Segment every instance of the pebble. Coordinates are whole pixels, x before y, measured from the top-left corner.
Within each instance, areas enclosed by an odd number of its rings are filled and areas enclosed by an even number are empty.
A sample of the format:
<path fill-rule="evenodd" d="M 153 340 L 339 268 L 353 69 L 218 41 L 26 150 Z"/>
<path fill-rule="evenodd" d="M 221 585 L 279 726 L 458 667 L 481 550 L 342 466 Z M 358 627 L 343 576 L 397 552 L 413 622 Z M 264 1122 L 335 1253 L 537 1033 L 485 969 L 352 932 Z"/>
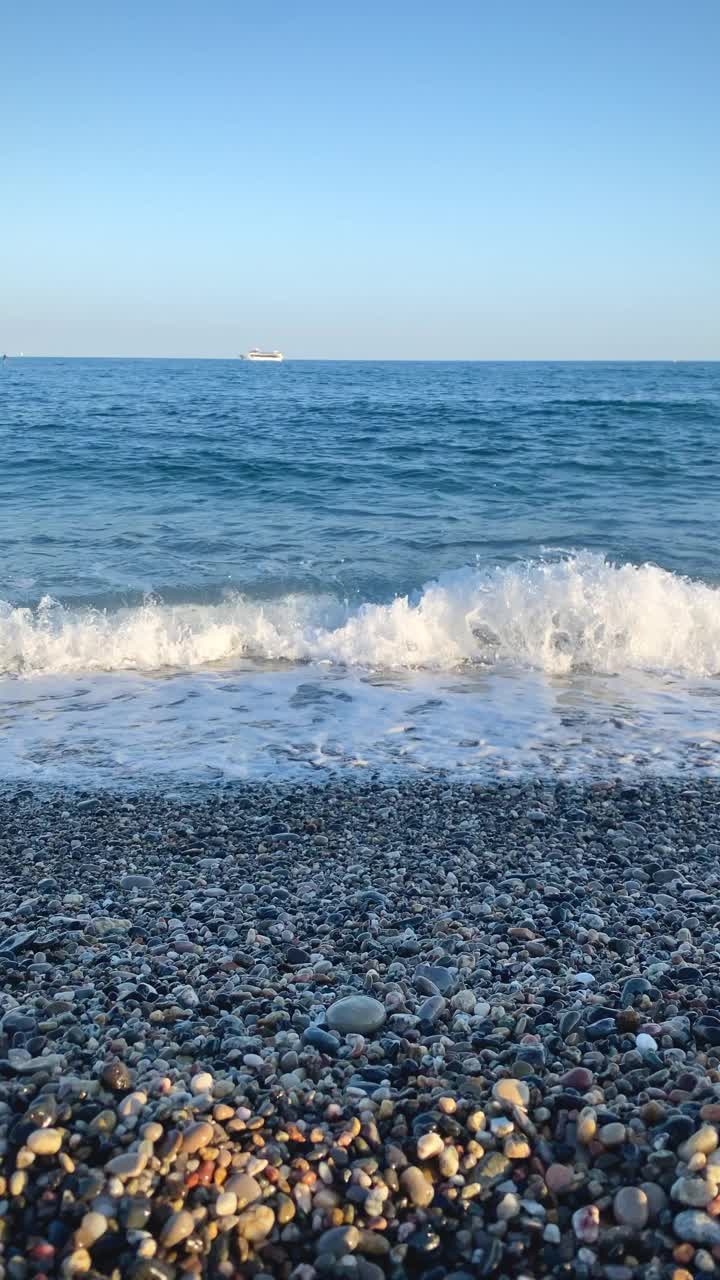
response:
<path fill-rule="evenodd" d="M 414 1166 L 409 1166 L 402 1174 L 400 1180 L 402 1186 L 411 1201 L 416 1207 L 423 1208 L 428 1206 L 434 1198 L 434 1189 L 431 1183 L 427 1181 L 420 1169 Z"/>
<path fill-rule="evenodd" d="M 686 1209 L 676 1215 L 673 1220 L 673 1230 L 679 1239 L 693 1243 L 713 1246 L 720 1245 L 720 1221 L 697 1209 Z"/>
<path fill-rule="evenodd" d="M 329 1229 L 322 1233 L 318 1239 L 316 1248 L 317 1254 L 322 1254 L 334 1259 L 340 1258 L 354 1251 L 360 1243 L 360 1234 L 357 1228 L 352 1226 L 341 1226 Z"/>
<path fill-rule="evenodd" d="M 706 1155 L 710 1154 L 718 1147 L 719 1139 L 717 1130 L 709 1125 L 704 1125 L 679 1146 L 678 1155 L 683 1161 L 688 1162 L 698 1153 Z"/>
<path fill-rule="evenodd" d="M 700 1177 L 689 1177 L 683 1176 L 675 1181 L 671 1189 L 671 1198 L 685 1205 L 697 1208 L 703 1208 L 711 1202 L 715 1197 L 717 1189 L 715 1184 Z"/>
<path fill-rule="evenodd" d="M 519 1160 L 528 1159 L 531 1155 L 531 1147 L 525 1135 L 513 1133 L 506 1138 L 503 1145 L 503 1150 L 504 1154 L 508 1159 L 515 1160 Z"/>
<path fill-rule="evenodd" d="M 509 1078 L 503 1078 L 495 1082 L 491 1095 L 497 1100 L 510 1104 L 526 1110 L 529 1104 L 530 1092 L 528 1086 L 522 1081 Z"/>
<path fill-rule="evenodd" d="M 153 881 L 149 876 L 130 874 L 123 877 L 120 881 L 120 888 L 124 890 L 131 890 L 135 889 L 144 890 L 151 890 L 155 887 Z"/>
<path fill-rule="evenodd" d="M 572 1168 L 558 1163 L 554 1163 L 549 1166 L 545 1175 L 545 1180 L 549 1190 L 555 1195 L 561 1195 L 569 1190 L 574 1182 L 574 1172 Z"/>
<path fill-rule="evenodd" d="M 191 1213 L 186 1210 L 179 1210 L 171 1215 L 163 1227 L 160 1234 L 160 1242 L 166 1248 L 172 1248 L 191 1235 L 195 1227 L 195 1221 Z"/>
<path fill-rule="evenodd" d="M 92 1211 L 85 1213 L 75 1234 L 76 1243 L 87 1248 L 92 1248 L 96 1241 L 102 1237 L 108 1229 L 108 1219 L 103 1213 Z"/>
<path fill-rule="evenodd" d="M 104 1069 L 102 1075 L 103 1083 L 113 1090 L 119 1092 L 127 1091 L 131 1087 L 132 1081 L 132 1076 L 130 1071 L 126 1065 L 121 1062 L 115 1062 L 107 1065 Z"/>
<path fill-rule="evenodd" d="M 358 995 L 343 998 L 331 1005 L 327 1013 L 328 1026 L 333 1030 L 345 1034 L 353 1032 L 368 1035 L 379 1029 L 386 1020 L 386 1010 L 380 1002 L 370 996 Z"/>
<path fill-rule="evenodd" d="M 8 1168 L 0 1176 L 6 1280 L 73 1274 L 141 1280 L 197 1280 L 203 1275 L 376 1280 L 400 1273 L 425 1277 L 576 1272 L 580 1280 L 631 1280 L 655 1259 L 658 1276 L 711 1274 L 720 1260 L 720 1102 L 718 1098 L 720 943 L 714 904 L 720 900 L 720 786 L 689 775 L 677 783 L 507 781 L 502 791 L 452 781 L 278 789 L 265 784 L 219 789 L 186 803 L 138 791 L 81 809 L 72 795 L 0 803 L 0 968 L 0 1140 Z"/>
<path fill-rule="evenodd" d="M 218 1197 L 215 1203 L 215 1212 L 218 1217 L 229 1217 L 236 1213 L 238 1206 L 238 1200 L 236 1195 L 231 1191 L 223 1191 Z"/>
<path fill-rule="evenodd" d="M 622 1145 L 626 1138 L 626 1126 L 618 1122 L 611 1122 L 601 1127 L 598 1131 L 598 1139 L 604 1146 L 610 1148 Z"/>
<path fill-rule="evenodd" d="M 35 1130 L 29 1134 L 26 1140 L 26 1144 L 30 1151 L 37 1155 L 53 1155 L 60 1151 L 62 1144 L 62 1135 L 59 1130 L 52 1128 L 44 1128 Z"/>
<path fill-rule="evenodd" d="M 275 1212 L 267 1205 L 258 1205 L 247 1209 L 239 1215 L 237 1226 L 238 1233 L 248 1241 L 253 1243 L 264 1240 L 271 1232 L 275 1224 Z"/>
<path fill-rule="evenodd" d="M 591 1087 L 593 1083 L 593 1076 L 591 1071 L 586 1068 L 580 1067 L 575 1067 L 561 1076 L 560 1083 L 566 1088 L 571 1088 L 576 1090 L 581 1093 L 587 1092 Z"/>
<path fill-rule="evenodd" d="M 593 1204 L 581 1207 L 572 1214 L 572 1226 L 576 1238 L 584 1244 L 593 1244 L 598 1239 L 600 1226 L 600 1214 L 597 1206 Z"/>
<path fill-rule="evenodd" d="M 438 1167 L 439 1171 L 444 1178 L 453 1178 L 457 1173 L 459 1168 L 460 1158 L 457 1148 L 453 1146 L 444 1146 L 438 1157 Z"/>
<path fill-rule="evenodd" d="M 430 1132 L 423 1135 L 418 1139 L 417 1146 L 417 1154 L 419 1159 L 423 1160 L 427 1160 L 437 1155 L 444 1150 L 444 1142 L 441 1136 L 435 1132 Z"/>
<path fill-rule="evenodd" d="M 211 1144 L 213 1133 L 213 1126 L 204 1120 L 190 1125 L 184 1132 L 182 1136 L 181 1150 L 188 1154 L 192 1154 Z"/>
<path fill-rule="evenodd" d="M 144 1169 L 147 1162 L 147 1157 L 142 1152 L 136 1151 L 121 1154 L 111 1159 L 105 1166 L 106 1173 L 123 1177 L 135 1177 Z"/>
<path fill-rule="evenodd" d="M 636 1230 L 641 1230 L 646 1226 L 649 1216 L 649 1207 L 647 1195 L 641 1188 L 629 1186 L 620 1189 L 616 1192 L 613 1201 L 613 1210 L 616 1222 L 621 1225 L 630 1227 Z"/>
<path fill-rule="evenodd" d="M 262 1198 L 262 1188 L 256 1178 L 246 1172 L 239 1172 L 228 1179 L 225 1185 L 225 1190 L 233 1194 L 235 1198 L 237 1208 L 242 1209 Z"/>

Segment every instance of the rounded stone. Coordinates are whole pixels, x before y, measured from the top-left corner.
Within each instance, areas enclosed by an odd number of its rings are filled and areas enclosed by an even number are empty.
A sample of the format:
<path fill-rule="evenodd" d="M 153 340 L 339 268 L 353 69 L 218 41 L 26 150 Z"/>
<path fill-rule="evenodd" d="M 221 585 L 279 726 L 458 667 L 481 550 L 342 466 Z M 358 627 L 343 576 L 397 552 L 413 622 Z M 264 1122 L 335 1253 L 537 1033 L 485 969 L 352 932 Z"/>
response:
<path fill-rule="evenodd" d="M 152 890 L 154 887 L 154 881 L 150 876 L 129 874 L 123 877 L 120 882 L 120 888 L 124 890 L 140 889 L 141 890 Z"/>
<path fill-rule="evenodd" d="M 597 1205 L 589 1204 L 575 1211 L 572 1216 L 572 1226 L 576 1238 L 584 1244 L 592 1244 L 598 1239 L 600 1222 L 600 1213 Z"/>
<path fill-rule="evenodd" d="M 577 1067 L 568 1071 L 561 1077 L 560 1082 L 565 1088 L 571 1088 L 583 1093 L 590 1089 L 593 1083 L 593 1075 L 587 1068 L 581 1067 Z"/>
<path fill-rule="evenodd" d="M 251 1243 L 263 1240 L 270 1234 L 275 1223 L 275 1214 L 269 1206 L 260 1204 L 249 1208 L 240 1214 L 237 1225 L 238 1233 Z"/>
<path fill-rule="evenodd" d="M 60 1151 L 62 1144 L 62 1135 L 59 1130 L 51 1128 L 37 1129 L 30 1133 L 26 1140 L 26 1144 L 30 1151 L 37 1155 L 53 1155 Z"/>
<path fill-rule="evenodd" d="M 613 1202 L 613 1209 L 616 1222 L 636 1230 L 641 1230 L 646 1226 L 650 1213 L 647 1195 L 641 1188 L 628 1186 L 620 1189 L 616 1192 Z"/>
<path fill-rule="evenodd" d="M 425 1177 L 420 1169 L 415 1166 L 410 1166 L 401 1173 L 400 1182 L 403 1189 L 415 1207 L 423 1208 L 428 1206 L 434 1198 L 434 1189 L 432 1185 Z"/>
<path fill-rule="evenodd" d="M 213 1136 L 213 1126 L 204 1120 L 190 1125 L 183 1133 L 181 1149 L 184 1153 L 193 1154 L 210 1144 Z"/>
<path fill-rule="evenodd" d="M 530 1157 L 531 1151 L 530 1145 L 525 1135 L 518 1133 L 512 1133 L 504 1140 L 503 1151 L 505 1156 L 510 1160 L 527 1159 Z"/>
<path fill-rule="evenodd" d="M 427 1160 L 441 1153 L 444 1148 L 444 1142 L 441 1136 L 436 1132 L 430 1132 L 422 1135 L 418 1140 L 417 1145 L 417 1154 L 419 1159 L 423 1160 Z"/>
<path fill-rule="evenodd" d="M 316 1026 L 311 1026 L 304 1031 L 303 1036 L 303 1044 L 308 1045 L 316 1049 L 320 1052 L 334 1057 L 338 1053 L 340 1046 L 340 1042 L 337 1037 L 322 1029 Z"/>
<path fill-rule="evenodd" d="M 354 1033 L 369 1034 L 379 1029 L 386 1021 L 386 1011 L 384 1006 L 372 997 L 361 995 L 353 995 L 341 999 L 332 1004 L 327 1013 L 327 1021 L 330 1028 L 343 1034 Z"/>
<path fill-rule="evenodd" d="M 186 1210 L 181 1210 L 171 1215 L 165 1223 L 160 1234 L 160 1243 L 166 1248 L 171 1248 L 192 1234 L 195 1228 L 195 1221 L 191 1213 Z"/>
<path fill-rule="evenodd" d="M 650 1221 L 655 1220 L 664 1211 L 667 1206 L 668 1200 L 666 1193 L 662 1187 L 656 1183 L 645 1182 L 641 1184 L 641 1190 L 645 1193 L 648 1203 Z"/>
<path fill-rule="evenodd" d="M 706 1155 L 710 1154 L 718 1147 L 719 1139 L 716 1129 L 709 1125 L 704 1125 L 679 1146 L 678 1155 L 684 1162 L 689 1162 L 692 1157 L 698 1153 Z"/>
<path fill-rule="evenodd" d="M 545 1175 L 546 1184 L 549 1190 L 555 1195 L 561 1195 L 566 1192 L 572 1187 L 574 1180 L 574 1173 L 571 1167 L 558 1163 L 553 1163 L 548 1168 Z"/>
<path fill-rule="evenodd" d="M 448 1178 L 455 1176 L 459 1168 L 460 1157 L 457 1148 L 451 1145 L 443 1148 L 438 1157 L 438 1167 L 440 1172 L 443 1177 Z"/>
<path fill-rule="evenodd" d="M 331 1228 L 322 1233 L 317 1242 L 316 1247 L 316 1253 L 327 1255 L 332 1258 L 340 1258 L 356 1249 L 360 1241 L 360 1235 L 358 1229 L 353 1225 Z"/>
<path fill-rule="evenodd" d="M 626 1126 L 619 1122 L 611 1122 L 602 1126 L 598 1132 L 598 1137 L 601 1143 L 606 1147 L 610 1148 L 622 1145 L 626 1138 Z"/>
<path fill-rule="evenodd" d="M 594 1108 L 587 1107 L 582 1109 L 578 1116 L 577 1125 L 577 1134 L 578 1142 L 584 1145 L 588 1145 L 593 1139 L 597 1132 L 597 1114 Z"/>
<path fill-rule="evenodd" d="M 75 1241 L 79 1245 L 89 1248 L 108 1230 L 108 1220 L 104 1214 L 96 1211 L 90 1211 L 85 1214 L 75 1234 Z"/>
<path fill-rule="evenodd" d="M 238 1206 L 237 1197 L 232 1191 L 223 1191 L 218 1197 L 215 1203 L 215 1212 L 218 1217 L 228 1217 L 235 1214 Z"/>
<path fill-rule="evenodd" d="M 83 1247 L 79 1247 L 72 1252 L 64 1261 L 62 1271 L 64 1275 L 78 1275 L 86 1273 L 90 1271 L 92 1267 L 92 1261 L 91 1256 L 87 1249 Z"/>
<path fill-rule="evenodd" d="M 658 1047 L 657 1041 L 650 1035 L 646 1033 L 639 1033 L 636 1037 L 636 1046 L 639 1052 L 644 1056 L 649 1053 L 656 1052 Z"/>
<path fill-rule="evenodd" d="M 240 1172 L 231 1176 L 225 1184 L 224 1190 L 235 1195 L 237 1208 L 243 1209 L 260 1199 L 262 1195 L 262 1189 L 255 1177 L 244 1172 Z"/>
<path fill-rule="evenodd" d="M 523 1081 L 511 1078 L 503 1078 L 495 1082 L 492 1093 L 495 1100 L 518 1107 L 523 1110 L 527 1110 L 530 1098 L 530 1089 Z"/>
<path fill-rule="evenodd" d="M 711 1182 L 699 1177 L 681 1177 L 676 1180 L 671 1189 L 671 1198 L 687 1206 L 695 1208 L 703 1208 L 715 1198 L 716 1188 Z"/>
<path fill-rule="evenodd" d="M 105 1085 L 113 1091 L 122 1092 L 130 1090 L 132 1082 L 132 1076 L 128 1067 L 123 1062 L 114 1062 L 107 1065 L 102 1072 L 102 1080 Z"/>
<path fill-rule="evenodd" d="M 445 966 L 421 963 L 415 970 L 415 979 L 425 979 L 431 983 L 440 995 L 446 995 L 454 988 L 456 980 L 453 975 Z"/>
<path fill-rule="evenodd" d="M 673 1229 L 678 1238 L 691 1243 L 714 1246 L 720 1244 L 720 1221 L 697 1209 L 686 1209 L 676 1215 L 673 1221 Z"/>
<path fill-rule="evenodd" d="M 107 1173 L 121 1177 L 130 1177 L 137 1176 L 144 1168 L 147 1162 L 147 1158 L 142 1152 L 132 1151 L 123 1153 L 113 1158 L 106 1164 L 105 1169 Z"/>

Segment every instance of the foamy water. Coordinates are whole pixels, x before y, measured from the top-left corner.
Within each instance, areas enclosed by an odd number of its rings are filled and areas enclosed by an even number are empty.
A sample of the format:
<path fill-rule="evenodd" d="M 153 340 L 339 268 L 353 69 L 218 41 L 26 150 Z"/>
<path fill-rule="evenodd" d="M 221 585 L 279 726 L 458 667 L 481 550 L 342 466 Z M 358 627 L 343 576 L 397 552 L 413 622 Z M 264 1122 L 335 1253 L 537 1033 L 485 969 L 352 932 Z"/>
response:
<path fill-rule="evenodd" d="M 351 607 L 336 599 L 298 594 L 258 602 L 234 593 L 219 604 L 168 606 L 156 601 L 117 611 L 66 608 L 46 596 L 35 609 L 0 602 L 0 673 L 39 675 L 81 672 L 196 668 L 246 658 L 363 667 L 375 670 L 420 669 L 449 671 L 469 665 L 507 665 L 559 674 L 580 670 L 609 674 L 648 669 L 708 677 L 720 672 L 720 590 L 652 566 L 614 565 L 598 554 L 586 553 L 553 560 L 482 571 L 464 568 L 425 585 L 415 596 L 403 595 L 386 604 L 366 603 Z"/>
<path fill-rule="evenodd" d="M 115 785 L 175 778 L 323 777 L 329 772 L 446 771 L 481 778 L 539 773 L 570 777 L 623 773 L 717 771 L 720 678 L 720 454 L 720 367 L 712 365 L 292 365 L 263 370 L 227 362 L 22 361 L 2 370 L 7 412 L 0 424 L 0 777 Z"/>
<path fill-rule="evenodd" d="M 86 782 L 170 775 L 198 778 L 245 778 L 358 770 L 459 770 L 471 777 L 553 771 L 563 776 L 635 770 L 667 772 L 720 768 L 720 678 L 720 590 L 650 566 L 614 566 L 595 554 L 488 571 L 460 570 L 386 605 L 366 604 L 352 609 L 336 600 L 299 595 L 262 603 L 236 596 L 216 605 L 169 606 L 156 602 L 117 612 L 66 609 L 49 599 L 34 610 L 3 605 L 0 615 L 0 772 L 19 777 L 81 778 Z"/>

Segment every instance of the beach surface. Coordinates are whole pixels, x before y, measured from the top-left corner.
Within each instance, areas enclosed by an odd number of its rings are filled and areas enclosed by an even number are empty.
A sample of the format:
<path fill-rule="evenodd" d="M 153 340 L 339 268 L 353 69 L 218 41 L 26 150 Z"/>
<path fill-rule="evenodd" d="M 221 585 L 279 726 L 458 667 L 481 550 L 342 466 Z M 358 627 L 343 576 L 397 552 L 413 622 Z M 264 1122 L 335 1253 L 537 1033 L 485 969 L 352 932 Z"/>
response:
<path fill-rule="evenodd" d="M 720 1260 L 720 787 L 711 781 L 550 785 L 537 781 L 495 787 L 416 781 L 394 785 L 254 786 L 175 792 L 93 793 L 5 788 L 0 795 L 0 1211 L 4 1274 L 10 1278 L 81 1275 L 156 1280 L 187 1276 L 403 1277 L 528 1276 L 685 1277 L 714 1272 Z"/>

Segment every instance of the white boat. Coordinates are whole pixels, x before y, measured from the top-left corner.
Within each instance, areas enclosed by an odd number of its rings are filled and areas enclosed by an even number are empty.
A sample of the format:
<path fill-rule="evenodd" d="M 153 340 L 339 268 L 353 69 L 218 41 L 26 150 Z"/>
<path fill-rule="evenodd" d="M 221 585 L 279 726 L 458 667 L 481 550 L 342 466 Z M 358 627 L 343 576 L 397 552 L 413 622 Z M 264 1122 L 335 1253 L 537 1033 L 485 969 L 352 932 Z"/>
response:
<path fill-rule="evenodd" d="M 249 361 L 262 361 L 281 362 L 284 358 L 282 352 L 276 350 L 272 351 L 262 351 L 256 348 L 253 348 L 239 358 Z"/>

